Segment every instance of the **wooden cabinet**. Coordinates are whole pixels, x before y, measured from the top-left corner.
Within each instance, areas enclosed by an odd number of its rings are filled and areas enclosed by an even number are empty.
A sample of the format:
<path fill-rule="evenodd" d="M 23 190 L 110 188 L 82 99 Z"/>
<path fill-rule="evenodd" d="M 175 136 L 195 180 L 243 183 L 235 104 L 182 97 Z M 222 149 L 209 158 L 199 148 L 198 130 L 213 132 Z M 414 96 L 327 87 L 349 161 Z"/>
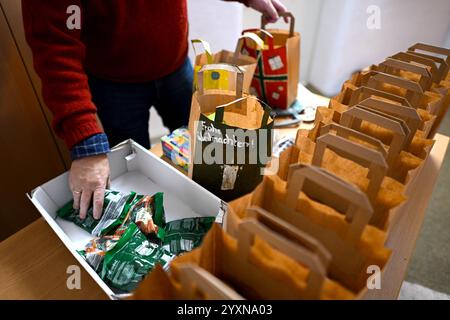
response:
<path fill-rule="evenodd" d="M 22 55 L 21 49 L 25 49 L 25 41 L 23 37 L 23 26 L 21 34 L 20 29 L 22 22 L 20 14 L 20 1 L 1 0 L 0 5 L 0 240 L 1 240 L 21 229 L 40 216 L 26 197 L 26 193 L 46 181 L 60 174 L 66 170 L 66 164 L 61 151 L 49 125 L 49 118 L 45 111 L 36 88 L 33 84 L 33 78 L 30 74 L 31 60 L 24 64 L 24 57 L 31 59 L 29 52 Z M 12 24 L 16 25 L 13 30 Z"/>

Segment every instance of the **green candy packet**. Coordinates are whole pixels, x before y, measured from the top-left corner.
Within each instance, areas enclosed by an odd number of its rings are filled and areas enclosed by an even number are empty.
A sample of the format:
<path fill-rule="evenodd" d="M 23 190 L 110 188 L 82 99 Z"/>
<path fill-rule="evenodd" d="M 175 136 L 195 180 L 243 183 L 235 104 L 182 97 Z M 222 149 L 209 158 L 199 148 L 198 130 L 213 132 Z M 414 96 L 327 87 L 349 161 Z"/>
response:
<path fill-rule="evenodd" d="M 113 248 L 105 253 L 101 269 L 100 276 L 107 284 L 114 288 L 128 292 L 132 291 L 138 286 L 140 282 L 157 264 L 161 264 L 163 268 L 167 268 L 169 263 L 175 256 L 161 247 L 149 241 L 146 237 L 140 230 L 136 224 L 131 223 L 126 230 L 120 239 Z"/>
<path fill-rule="evenodd" d="M 122 213 L 121 221 L 123 221 L 118 229 L 117 228 L 116 234 L 123 234 L 131 223 L 135 223 L 143 233 L 150 237 L 154 235 L 159 239 L 164 239 L 164 229 L 166 222 L 163 200 L 163 192 L 158 192 L 152 196 L 142 195 L 137 195 L 129 206 Z"/>
<path fill-rule="evenodd" d="M 78 210 L 73 209 L 73 200 L 69 202 L 57 211 L 57 216 L 65 220 L 71 221 L 83 229 L 95 236 L 99 236 L 113 233 L 113 232 L 121 223 L 122 212 L 128 209 L 136 195 L 134 192 L 127 194 L 121 193 L 116 191 L 106 190 L 105 193 L 102 217 L 98 220 L 94 219 L 93 214 L 93 207 L 91 206 L 88 210 L 85 220 L 80 219 Z"/>
<path fill-rule="evenodd" d="M 204 236 L 212 226 L 215 221 L 216 217 L 197 217 L 195 218 L 189 218 L 172 221 L 167 223 L 165 227 L 165 236 L 163 240 L 163 248 L 176 255 L 190 251 L 200 246 Z"/>

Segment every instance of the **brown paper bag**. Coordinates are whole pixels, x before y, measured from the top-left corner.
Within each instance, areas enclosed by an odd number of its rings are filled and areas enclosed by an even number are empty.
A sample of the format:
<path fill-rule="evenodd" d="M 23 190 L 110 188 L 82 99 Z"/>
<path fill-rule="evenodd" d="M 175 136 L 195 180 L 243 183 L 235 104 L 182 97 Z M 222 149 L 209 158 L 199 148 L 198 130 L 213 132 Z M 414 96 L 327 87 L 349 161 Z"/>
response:
<path fill-rule="evenodd" d="M 295 19 L 292 13 L 286 13 L 281 16 L 289 17 L 290 21 L 290 30 L 270 29 L 266 30 L 272 35 L 267 37 L 263 32 L 253 29 L 246 30 L 243 32 L 256 32 L 264 39 L 267 44 L 263 51 L 259 50 L 246 42 L 241 51 L 254 57 L 260 57 L 251 86 L 253 94 L 257 95 L 261 99 L 274 108 L 285 109 L 289 108 L 296 100 L 299 80 L 300 56 L 300 34 L 295 31 Z M 261 29 L 265 30 L 267 23 L 263 15 L 261 23 Z"/>
<path fill-rule="evenodd" d="M 157 265 L 133 293 L 131 300 L 242 300 L 243 298 L 230 287 L 205 270 L 193 264 L 186 264 L 178 267 L 178 280 L 171 277 L 170 273 L 166 273 L 160 265 Z"/>
<path fill-rule="evenodd" d="M 338 281 L 355 292 L 359 292 L 365 285 L 367 278 L 366 270 L 368 265 L 377 265 L 382 268 L 390 255 L 390 251 L 384 247 L 386 234 L 377 228 L 367 225 L 372 213 L 372 208 L 366 196 L 355 187 L 316 167 L 297 165 L 292 165 L 287 183 L 277 176 L 266 176 L 261 185 L 251 194 L 231 202 L 226 226 L 227 230 L 233 234 L 242 219 L 248 215 L 244 209 L 250 206 L 257 206 L 262 208 L 320 241 L 332 255 L 329 270 L 330 277 Z"/>
<path fill-rule="evenodd" d="M 257 64 L 258 57 L 254 57 L 241 53 L 243 44 L 246 38 L 254 43 L 255 47 L 261 49 L 264 45 L 263 41 L 257 34 L 248 32 L 250 33 L 244 33 L 239 39 L 234 53 L 226 50 L 222 50 L 216 53 L 212 53 L 210 46 L 206 41 L 198 39 L 191 40 L 195 52 L 195 44 L 198 43 L 202 45 L 205 52 L 201 54 L 196 55 L 194 67 L 194 87 L 196 91 L 198 89 L 197 82 L 197 74 L 204 65 L 209 64 L 224 64 L 222 63 L 238 66 L 244 74 L 243 87 L 244 92 L 249 92 L 251 84 Z"/>
<path fill-rule="evenodd" d="M 272 150 L 272 138 L 273 120 L 270 115 L 271 109 L 255 97 L 246 94 L 242 92 L 243 74 L 238 67 L 222 64 L 216 65 L 204 65 L 200 71 L 198 80 L 199 90 L 194 93 L 192 101 L 189 125 L 189 129 L 191 136 L 192 161 L 189 167 L 189 176 L 195 181 L 225 201 L 232 200 L 250 192 L 262 181 L 262 172 L 270 159 Z M 234 92 L 226 90 L 207 90 L 203 82 L 217 70 L 221 70 L 235 74 L 237 79 Z M 208 155 L 212 159 L 207 159 Z"/>

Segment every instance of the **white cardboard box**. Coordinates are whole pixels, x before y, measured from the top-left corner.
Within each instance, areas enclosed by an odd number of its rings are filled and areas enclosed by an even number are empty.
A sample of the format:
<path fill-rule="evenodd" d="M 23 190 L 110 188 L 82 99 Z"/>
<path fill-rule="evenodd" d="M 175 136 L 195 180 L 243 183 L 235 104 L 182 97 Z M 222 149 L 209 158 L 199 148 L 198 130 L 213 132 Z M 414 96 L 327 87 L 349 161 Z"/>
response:
<path fill-rule="evenodd" d="M 164 205 L 167 221 L 191 217 L 208 216 L 218 216 L 219 223 L 226 211 L 226 206 L 220 199 L 150 152 L 133 141 L 129 140 L 115 147 L 108 156 L 111 170 L 111 189 L 124 192 L 134 191 L 138 193 L 151 195 L 157 192 L 164 192 Z M 115 298 L 115 293 L 97 274 L 76 251 L 84 248 L 86 244 L 93 236 L 71 222 L 60 219 L 56 215 L 56 211 L 73 198 L 68 185 L 68 172 L 36 188 L 29 194 L 29 198 L 50 226 L 78 261 L 111 299 Z"/>

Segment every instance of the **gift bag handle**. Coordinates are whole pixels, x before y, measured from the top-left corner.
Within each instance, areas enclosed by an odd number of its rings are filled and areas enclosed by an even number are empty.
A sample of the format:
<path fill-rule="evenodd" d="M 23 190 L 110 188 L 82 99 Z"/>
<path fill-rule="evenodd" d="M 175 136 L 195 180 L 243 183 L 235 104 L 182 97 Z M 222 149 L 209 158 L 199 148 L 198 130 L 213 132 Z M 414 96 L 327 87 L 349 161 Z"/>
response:
<path fill-rule="evenodd" d="M 178 275 L 183 288 L 188 291 L 188 297 L 194 297 L 196 289 L 197 287 L 202 292 L 208 295 L 208 298 L 212 300 L 246 300 L 234 290 L 222 281 L 204 269 L 194 264 L 184 264 L 177 267 L 179 273 Z"/>
<path fill-rule="evenodd" d="M 197 57 L 197 54 L 195 44 L 201 44 L 206 55 L 208 64 L 213 64 L 213 56 L 211 48 L 208 42 L 200 39 L 193 39 L 191 41 L 194 52 L 194 53 Z"/>
<path fill-rule="evenodd" d="M 323 162 L 325 151 L 328 147 L 339 155 L 357 163 L 369 169 L 369 184 L 366 193 L 371 202 L 374 203 L 383 180 L 388 170 L 388 166 L 385 159 L 381 153 L 377 151 L 358 144 L 338 136 L 327 134 L 316 139 L 316 145 L 312 161 L 312 165 L 319 167 L 321 167 Z"/>
<path fill-rule="evenodd" d="M 365 86 L 361 86 L 354 91 L 350 99 L 350 101 L 349 106 L 353 106 L 357 104 L 361 101 L 368 98 L 372 95 L 377 96 L 394 101 L 400 103 L 405 106 L 408 107 L 412 108 L 412 107 L 408 100 L 403 97 L 390 93 L 379 90 L 369 87 Z M 361 94 L 363 98 L 359 100 Z"/>
<path fill-rule="evenodd" d="M 386 160 L 390 168 L 394 167 L 399 155 L 404 148 L 406 139 L 409 138 L 410 132 L 409 128 L 407 128 L 406 124 L 403 120 L 375 111 L 366 109 L 358 105 L 347 110 L 342 113 L 340 121 L 340 124 L 351 129 L 360 130 L 362 121 L 365 121 L 386 129 L 392 132 L 393 138 L 388 149 Z"/>
<path fill-rule="evenodd" d="M 360 102 L 359 105 L 363 107 L 379 111 L 380 112 L 393 115 L 395 117 L 403 119 L 407 125 L 411 134 L 407 137 L 405 142 L 405 146 L 409 146 L 412 140 L 420 126 L 421 119 L 417 111 L 413 108 L 390 103 L 386 101 L 378 99 L 373 98 L 369 98 Z"/>
<path fill-rule="evenodd" d="M 355 130 L 335 123 L 331 123 L 322 127 L 320 130 L 319 136 L 331 133 L 335 131 L 337 136 L 344 137 L 342 138 L 348 139 L 349 137 L 353 137 L 359 139 L 368 143 L 372 145 L 382 154 L 385 159 L 387 158 L 387 153 L 380 140 L 374 138 L 361 132 Z"/>
<path fill-rule="evenodd" d="M 282 253 L 290 257 L 299 263 L 304 264 L 309 268 L 308 283 L 305 293 L 309 299 L 318 299 L 324 282 L 326 277 L 327 270 L 322 261 L 318 256 L 306 248 L 302 247 L 286 238 L 274 232 L 254 219 L 249 219 L 245 218 L 239 225 L 238 230 L 238 245 L 240 252 L 239 254 L 245 259 L 249 258 L 255 235 L 260 237 L 271 246 Z M 296 236 L 301 239 L 309 237 L 298 230 L 291 230 L 291 232 L 295 232 Z"/>
<path fill-rule="evenodd" d="M 241 54 L 242 49 L 245 41 L 247 39 L 251 40 L 256 44 L 256 48 L 261 51 L 264 49 L 264 42 L 256 33 L 250 32 L 245 32 L 239 39 L 236 47 L 233 59 L 234 59 L 234 64 L 236 64 L 238 59 Z"/>
<path fill-rule="evenodd" d="M 271 33 L 264 29 L 259 29 L 253 28 L 255 29 L 247 29 L 242 32 L 242 34 L 249 33 L 253 33 L 257 34 L 259 32 L 263 35 L 260 37 L 268 46 L 270 50 L 273 50 L 274 45 L 273 40 L 273 36 Z M 264 48 L 263 46 L 262 51 Z"/>
<path fill-rule="evenodd" d="M 256 100 L 261 106 L 263 108 L 264 112 L 260 127 L 263 127 L 269 124 L 269 120 L 271 115 L 272 109 L 266 103 L 254 96 L 247 96 L 235 100 L 223 105 L 217 106 L 216 109 L 214 121 L 217 122 L 222 123 L 224 120 L 224 116 L 225 110 L 233 105 L 237 104 L 241 107 L 245 100 L 252 99 Z"/>
<path fill-rule="evenodd" d="M 440 83 L 441 80 L 444 80 L 449 70 L 449 63 L 445 60 L 441 58 L 431 55 L 429 55 L 422 53 L 414 51 L 409 51 L 408 49 L 407 53 L 410 54 L 427 59 L 432 60 L 434 63 L 439 64 L 438 70 L 438 74 L 436 77 L 436 83 Z"/>
<path fill-rule="evenodd" d="M 290 12 L 285 12 L 283 13 L 279 13 L 280 17 L 287 18 L 289 18 L 290 22 L 290 26 L 289 37 L 293 37 L 295 32 L 295 19 L 294 15 Z M 265 15 L 262 15 L 261 18 L 261 29 L 265 30 L 268 23 L 267 18 Z"/>
<path fill-rule="evenodd" d="M 393 85 L 407 90 L 407 94 L 406 97 L 409 101 L 414 107 L 418 107 L 421 97 L 424 93 L 420 85 L 413 81 L 405 79 L 404 78 L 376 71 L 372 71 L 369 77 L 366 85 L 369 87 L 377 88 L 377 83 L 385 83 Z"/>
<path fill-rule="evenodd" d="M 418 83 L 421 87 L 423 91 L 429 90 L 431 86 L 432 82 L 432 78 L 431 74 L 428 69 L 424 66 L 420 66 L 409 63 L 404 61 L 392 59 L 393 58 L 387 58 L 386 60 L 379 64 L 380 71 L 385 73 L 392 74 L 394 73 L 388 72 L 392 69 L 401 70 L 421 75 L 421 77 Z"/>
<path fill-rule="evenodd" d="M 306 166 L 301 164 L 291 165 L 288 179 L 286 204 L 291 208 L 296 209 L 300 193 L 302 192 L 310 196 L 331 207 L 336 207 L 335 199 L 331 195 L 337 196 L 348 204 L 345 214 L 346 221 L 350 224 L 347 235 L 347 240 L 353 243 L 359 241 L 366 226 L 369 222 L 373 213 L 372 207 L 366 195 L 353 185 L 326 171 L 317 167 L 311 166 Z M 305 187 L 306 182 L 311 182 L 321 188 L 311 188 L 307 191 Z"/>
<path fill-rule="evenodd" d="M 204 84 L 203 86 L 204 78 L 204 71 L 215 71 L 219 70 L 226 71 L 236 74 L 236 87 L 235 91 L 236 93 L 236 97 L 239 98 L 243 96 L 243 88 L 244 74 L 240 68 L 234 65 L 224 64 L 210 64 L 202 66 L 198 73 L 198 90 L 200 95 L 204 95 Z"/>
<path fill-rule="evenodd" d="M 418 51 L 422 51 L 436 54 L 444 56 L 446 56 L 446 59 L 444 59 L 448 65 L 446 66 L 450 65 L 450 49 L 434 46 L 422 43 L 418 43 L 407 49 L 410 51 L 414 51 L 412 52 Z M 448 72 L 448 70 L 445 71 Z"/>
<path fill-rule="evenodd" d="M 420 56 L 419 55 L 408 52 L 400 52 L 396 54 L 390 57 L 390 58 L 410 63 L 417 63 L 425 66 L 431 69 L 430 72 L 432 79 L 433 82 L 438 83 L 441 81 L 440 76 L 440 71 L 437 67 L 435 62 L 431 59 Z"/>

